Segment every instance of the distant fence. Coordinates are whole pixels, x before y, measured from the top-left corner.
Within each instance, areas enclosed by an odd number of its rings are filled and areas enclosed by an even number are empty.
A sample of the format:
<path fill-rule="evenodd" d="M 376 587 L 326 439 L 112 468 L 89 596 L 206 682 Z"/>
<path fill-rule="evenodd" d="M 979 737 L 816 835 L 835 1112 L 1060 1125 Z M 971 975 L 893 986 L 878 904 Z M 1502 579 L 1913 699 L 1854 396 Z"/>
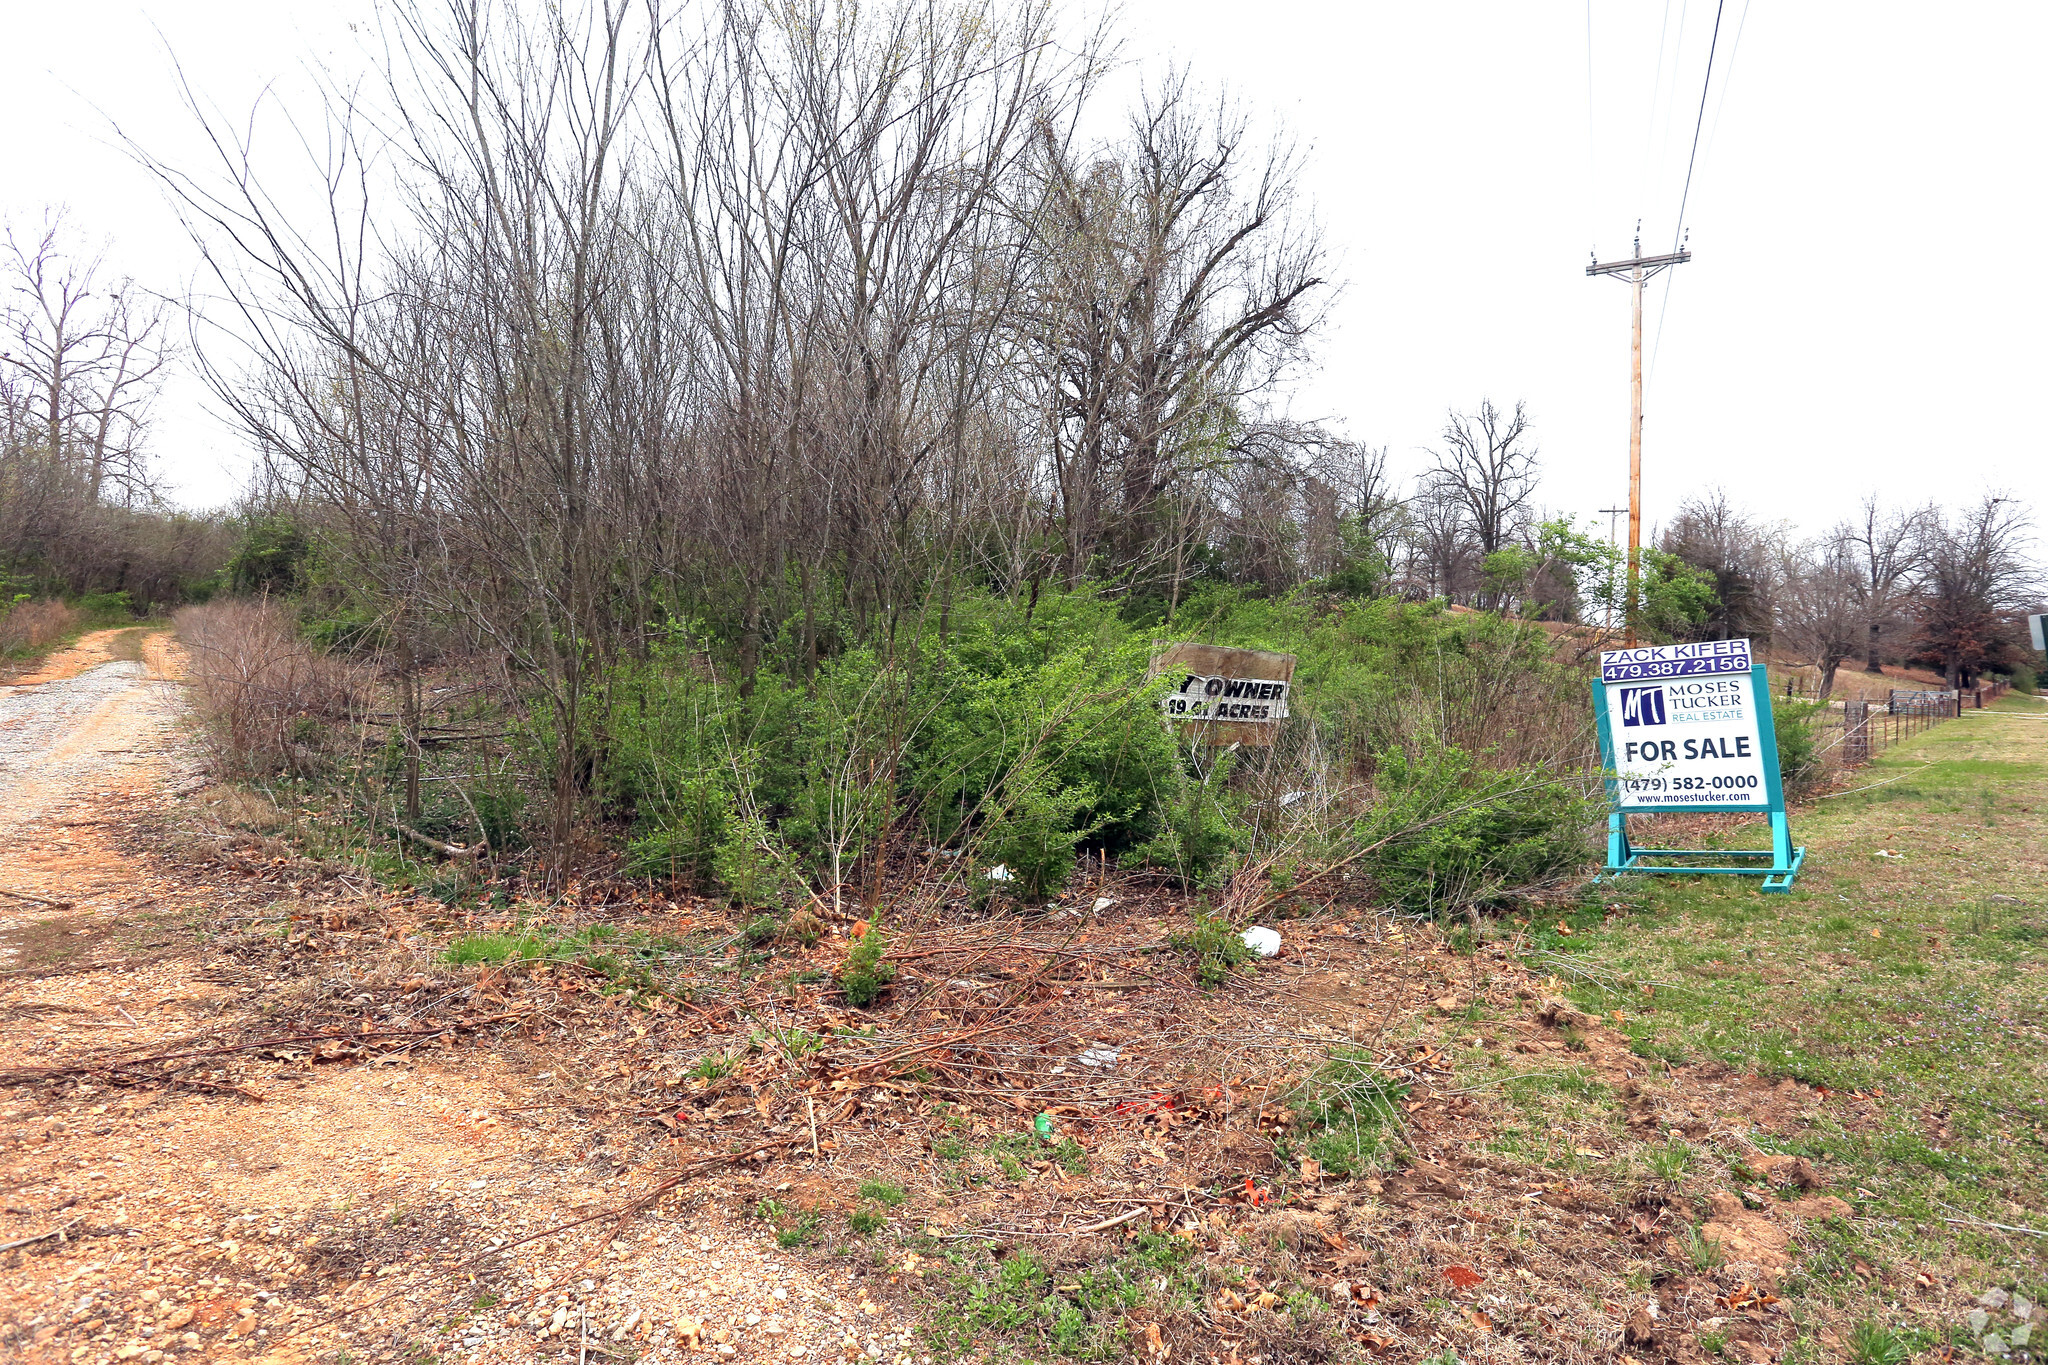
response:
<path fill-rule="evenodd" d="M 2009 688 L 2005 683 L 1994 682 L 1972 689 L 1889 690 L 1884 703 L 1865 698 L 1848 700 L 1813 720 L 1820 758 L 1826 766 L 1845 769 L 1862 766 L 1887 749 L 1946 720 L 1959 718 L 1965 710 L 1980 709 L 2002 697 Z"/>

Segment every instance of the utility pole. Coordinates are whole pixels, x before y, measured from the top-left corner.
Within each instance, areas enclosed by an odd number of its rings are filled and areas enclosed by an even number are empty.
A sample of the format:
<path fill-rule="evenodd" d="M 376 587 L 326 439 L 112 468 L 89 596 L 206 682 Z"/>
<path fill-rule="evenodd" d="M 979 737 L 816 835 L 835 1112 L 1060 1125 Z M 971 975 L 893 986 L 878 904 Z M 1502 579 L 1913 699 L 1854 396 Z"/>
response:
<path fill-rule="evenodd" d="M 1625 612 L 1626 646 L 1635 647 L 1641 528 L 1642 341 L 1643 326 L 1643 292 L 1645 283 L 1663 270 L 1691 260 L 1688 249 L 1665 255 L 1642 257 L 1639 236 L 1635 239 L 1633 259 L 1600 264 L 1596 257 L 1587 268 L 1588 276 L 1610 276 L 1628 279 L 1632 289 L 1633 316 L 1631 378 L 1629 542 Z"/>

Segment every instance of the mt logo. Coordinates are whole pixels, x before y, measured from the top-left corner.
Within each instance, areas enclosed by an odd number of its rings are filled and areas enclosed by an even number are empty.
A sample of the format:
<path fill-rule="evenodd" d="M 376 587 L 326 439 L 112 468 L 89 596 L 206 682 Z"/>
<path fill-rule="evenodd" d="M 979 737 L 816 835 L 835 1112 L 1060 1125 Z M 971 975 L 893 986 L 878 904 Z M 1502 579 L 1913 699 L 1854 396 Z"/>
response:
<path fill-rule="evenodd" d="M 1623 725 L 1627 727 L 1646 726 L 1661 726 L 1666 724 L 1665 692 L 1662 686 L 1620 689 L 1620 696 Z"/>

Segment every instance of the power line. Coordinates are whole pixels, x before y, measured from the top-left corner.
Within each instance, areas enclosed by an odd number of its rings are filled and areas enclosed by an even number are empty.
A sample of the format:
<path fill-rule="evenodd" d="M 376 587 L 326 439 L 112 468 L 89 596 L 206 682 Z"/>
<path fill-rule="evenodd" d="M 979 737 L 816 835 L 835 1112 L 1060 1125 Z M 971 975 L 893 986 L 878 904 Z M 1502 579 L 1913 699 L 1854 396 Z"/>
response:
<path fill-rule="evenodd" d="M 1592 207 L 1592 217 L 1597 223 L 1598 211 L 1598 188 L 1593 57 L 1593 31 L 1592 0 L 1585 0 L 1586 52 L 1586 76 L 1588 171 L 1587 192 L 1588 200 Z"/>
<path fill-rule="evenodd" d="M 1684 226 L 1689 193 L 1710 86 L 1714 60 L 1725 0 L 1717 0 L 1716 16 L 1696 123 L 1677 223 L 1674 229 L 1673 251 L 1677 251 Z"/>
<path fill-rule="evenodd" d="M 1718 139 L 1718 128 L 1725 110 L 1726 100 L 1733 81 L 1734 68 L 1739 59 L 1740 48 L 1745 29 L 1750 0 L 1744 0 L 1728 63 L 1723 63 L 1723 81 L 1722 92 L 1715 104 L 1716 122 L 1715 131 L 1706 138 L 1706 148 L 1710 157 Z"/>
<path fill-rule="evenodd" d="M 1722 65 L 1724 73 L 1722 95 L 1716 103 L 1716 135 L 1707 139 L 1709 151 L 1717 141 L 1718 129 L 1732 82 L 1734 66 L 1739 57 L 1741 41 L 1745 32 L 1749 0 L 1744 0 L 1728 63 Z M 1661 356 L 1661 335 L 1669 309 L 1670 295 L 1675 285 L 1675 276 L 1667 276 L 1659 298 L 1657 324 L 1651 350 L 1649 378 L 1653 379 Z M 1689 161 L 1687 184 L 1688 194 L 1692 167 Z M 1710 47 L 1709 72 L 1710 78 L 1713 53 Z M 1683 239 L 1682 221 L 1678 231 Z M 1703 100 L 1707 92 L 1703 85 Z M 1719 21 L 1719 14 L 1717 9 L 1717 30 Z"/>
<path fill-rule="evenodd" d="M 1656 123 L 1661 94 L 1669 27 L 1671 0 L 1665 0 L 1659 38 L 1659 48 L 1648 117 L 1645 122 L 1645 138 L 1639 172 L 1638 207 L 1650 199 L 1650 161 L 1652 149 L 1656 142 Z M 1659 166 L 1660 178 L 1662 168 L 1661 161 Z"/>

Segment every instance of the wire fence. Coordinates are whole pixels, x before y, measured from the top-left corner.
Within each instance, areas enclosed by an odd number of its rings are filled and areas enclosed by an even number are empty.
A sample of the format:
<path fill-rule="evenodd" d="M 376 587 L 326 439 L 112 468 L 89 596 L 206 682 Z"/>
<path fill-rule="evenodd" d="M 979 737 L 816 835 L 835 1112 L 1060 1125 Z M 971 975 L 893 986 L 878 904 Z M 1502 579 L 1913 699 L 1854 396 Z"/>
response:
<path fill-rule="evenodd" d="M 1980 709 L 1997 701 L 2010 689 L 2006 683 L 1992 682 L 1972 689 L 1890 689 L 1882 702 L 1866 697 L 1827 704 L 1829 709 L 1813 717 L 1817 760 L 1829 768 L 1848 769 L 1863 766 L 1891 747 L 1948 720 L 1960 718 L 1965 710 Z"/>

